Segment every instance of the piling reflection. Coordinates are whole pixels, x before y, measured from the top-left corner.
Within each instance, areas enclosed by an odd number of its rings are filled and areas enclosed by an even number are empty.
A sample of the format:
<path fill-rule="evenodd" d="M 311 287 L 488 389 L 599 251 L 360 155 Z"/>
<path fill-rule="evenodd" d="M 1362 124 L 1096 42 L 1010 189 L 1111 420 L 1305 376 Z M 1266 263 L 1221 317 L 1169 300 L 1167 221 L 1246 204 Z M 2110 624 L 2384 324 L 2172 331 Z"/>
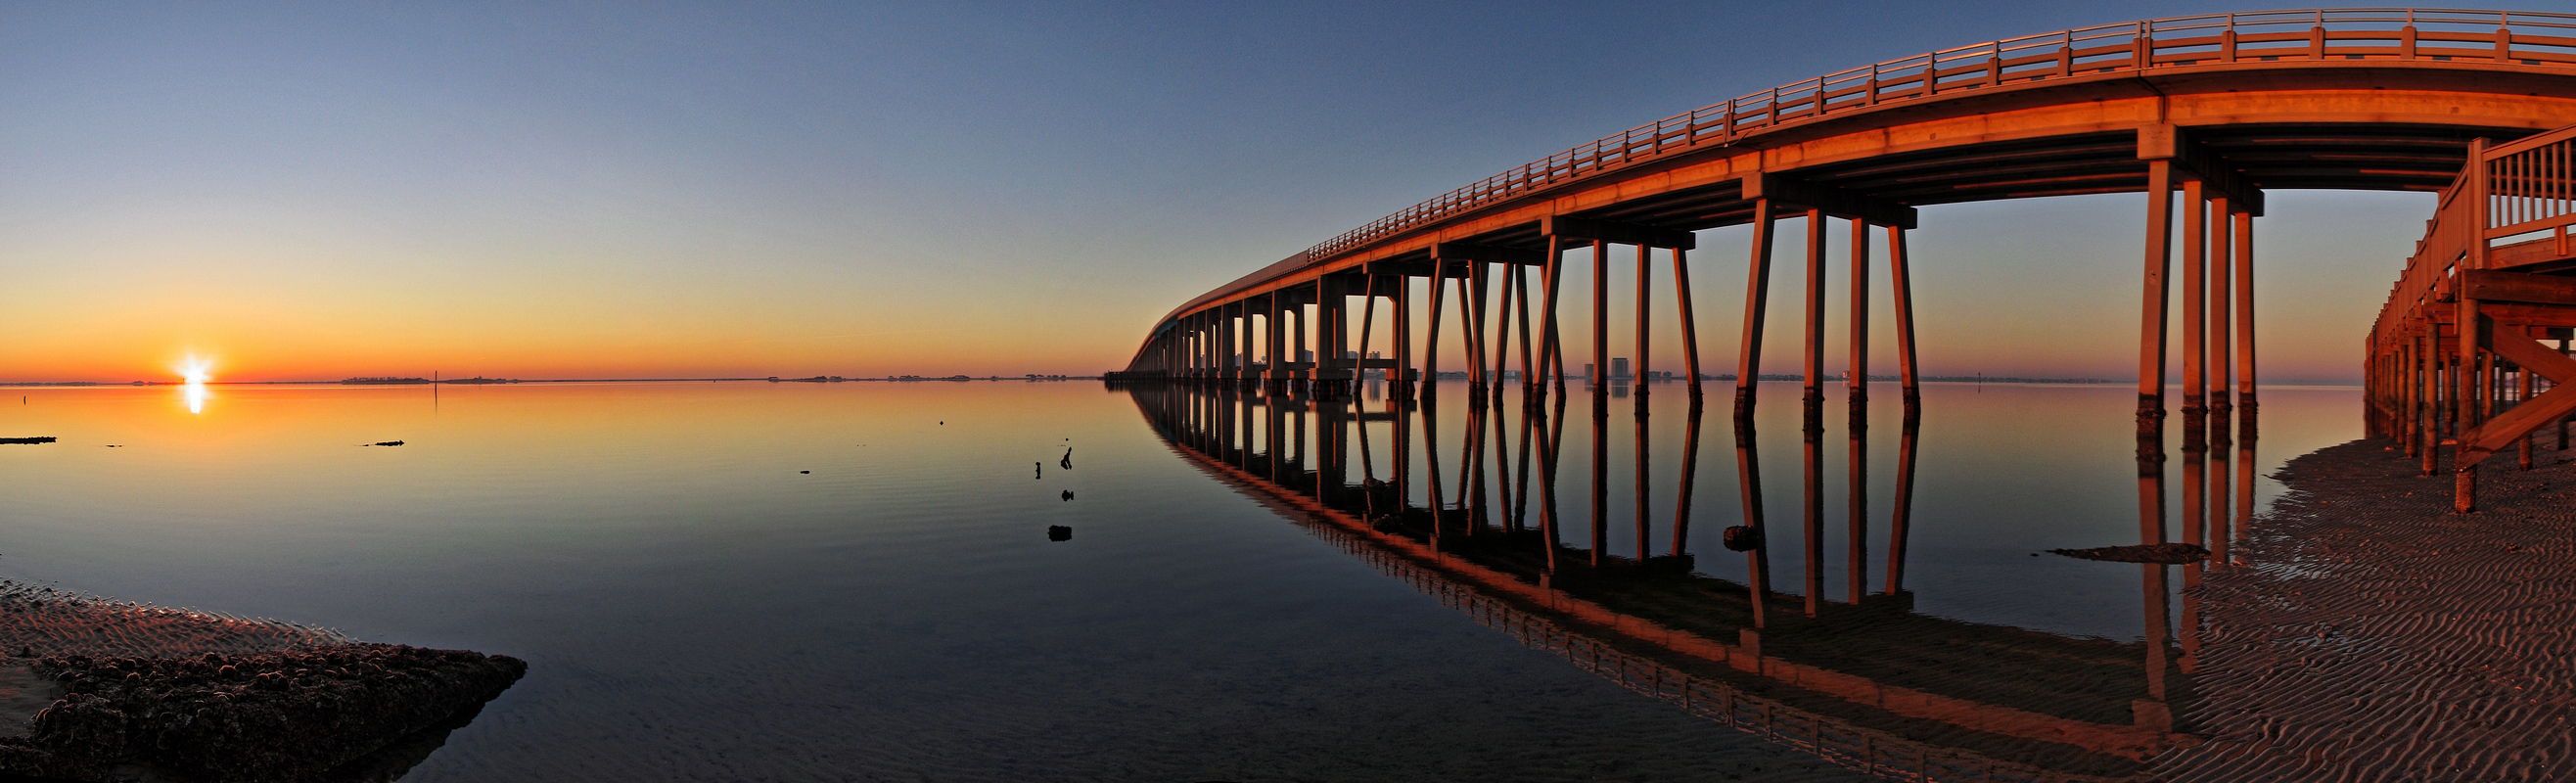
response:
<path fill-rule="evenodd" d="M 1814 405 L 1803 426 L 1801 525 L 1794 545 L 1806 568 L 1800 595 L 1772 592 L 1771 548 L 1790 544 L 1768 534 L 1756 436 L 1749 417 L 1734 421 L 1740 515 L 1725 521 L 1723 508 L 1696 523 L 1728 523 L 1725 548 L 1745 554 L 1747 578 L 1740 582 L 1700 574 L 1689 540 L 1705 410 L 1694 395 L 1681 421 L 1655 421 L 1643 405 L 1634 413 L 1632 458 L 1613 461 L 1606 405 L 1591 405 L 1588 459 L 1574 475 L 1564 475 L 1568 394 L 1547 395 L 1509 404 L 1479 393 L 1445 401 L 1435 385 L 1414 396 L 1370 391 L 1317 399 L 1283 390 L 1155 385 L 1128 387 L 1143 413 L 1181 455 L 1280 507 L 1305 515 L 1317 534 L 1533 645 L 1555 650 L 1636 689 L 1812 752 L 1875 770 L 1902 759 L 1904 771 L 1937 779 L 2030 780 L 2130 776 L 2149 756 L 2194 742 L 2186 718 L 2199 639 L 2196 601 L 2187 594 L 2174 612 L 2174 568 L 2186 584 L 2227 565 L 2228 542 L 2251 522 L 2252 424 L 2248 410 L 2240 437 L 2230 438 L 2228 418 L 2185 417 L 2180 513 L 2168 508 L 2165 442 L 2159 433 L 2138 441 L 2138 533 L 2140 545 L 2203 544 L 2217 557 L 2185 564 L 2140 563 L 2144 629 L 2135 643 L 2069 636 L 1918 614 L 1905 579 L 1918 462 L 1919 418 L 1904 417 L 1892 493 L 1877 507 L 1867 492 L 1868 411 L 1854 404 L 1847 428 L 1845 583 L 1828 599 L 1824 428 Z M 1631 553 L 1611 551 L 1611 488 L 1634 477 Z M 1655 490 L 1651 443 L 1679 441 L 1678 480 Z M 1869 590 L 1869 539 L 1883 517 L 1886 559 L 1883 589 Z M 1565 490 L 1580 491 L 1588 531 L 1569 540 L 1563 525 Z M 1673 508 L 1666 550 L 1656 553 L 1655 508 L 1664 501 Z M 1443 418 L 1442 405 L 1464 406 L 1463 416 Z"/>

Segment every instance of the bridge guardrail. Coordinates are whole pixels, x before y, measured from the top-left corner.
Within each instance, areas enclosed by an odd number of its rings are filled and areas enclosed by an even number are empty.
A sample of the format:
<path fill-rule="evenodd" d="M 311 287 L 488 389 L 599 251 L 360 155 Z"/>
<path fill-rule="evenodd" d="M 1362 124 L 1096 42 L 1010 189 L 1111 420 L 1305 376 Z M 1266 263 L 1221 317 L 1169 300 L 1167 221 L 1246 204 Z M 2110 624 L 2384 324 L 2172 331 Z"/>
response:
<path fill-rule="evenodd" d="M 1856 68 L 1775 87 L 1631 128 L 1480 180 L 1390 214 L 1312 247 L 1305 255 L 1316 263 L 1393 234 L 1544 187 L 1577 180 L 1706 145 L 1731 143 L 1746 136 L 1852 109 L 2055 78 L 2132 70 L 2271 60 L 2430 60 L 2576 66 L 2576 14 L 2442 9 L 2358 8 L 2209 14 L 2096 26 L 1956 47 Z"/>
<path fill-rule="evenodd" d="M 2374 355 L 2403 336 L 2394 332 L 2408 325 L 2413 311 L 2456 294 L 2448 289 L 2461 271 L 2482 268 L 2482 259 L 2497 240 L 2530 240 L 2547 231 L 2562 255 L 2568 248 L 2568 229 L 2576 224 L 2576 125 L 2491 147 L 2476 146 L 2458 178 L 2442 191 L 2438 208 L 2372 328 L 2370 342 Z"/>

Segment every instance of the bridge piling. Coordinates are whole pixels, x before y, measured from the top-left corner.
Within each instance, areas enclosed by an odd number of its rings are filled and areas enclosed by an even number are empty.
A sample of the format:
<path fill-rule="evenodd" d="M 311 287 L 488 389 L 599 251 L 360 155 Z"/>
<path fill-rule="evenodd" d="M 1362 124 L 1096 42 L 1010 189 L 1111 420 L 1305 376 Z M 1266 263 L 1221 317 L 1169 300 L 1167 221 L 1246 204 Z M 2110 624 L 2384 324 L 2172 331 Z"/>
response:
<path fill-rule="evenodd" d="M 1698 409 L 1702 389 L 1701 370 L 1685 248 L 1674 247 L 1672 253 L 1678 310 L 1687 376 L 1687 386 L 1694 410 Z"/>
<path fill-rule="evenodd" d="M 2183 415 L 2191 421 L 2206 416 L 2208 379 L 2206 375 L 2208 306 L 2206 295 L 2209 275 L 2206 261 L 2208 202 L 2204 182 L 2196 176 L 2183 181 L 2182 272 L 2179 283 L 2182 294 L 2182 327 Z M 2195 420 L 2189 430 L 2201 429 Z"/>
<path fill-rule="evenodd" d="M 1864 219 L 1854 219 L 1850 221 L 1851 233 L 1849 252 L 1850 270 L 1849 295 L 1849 357 L 1846 381 L 1848 404 L 1852 412 L 1848 426 L 1856 432 L 1865 428 L 1869 378 L 1869 288 L 1870 224 Z"/>
<path fill-rule="evenodd" d="M 1632 365 L 1636 393 L 1635 407 L 1641 422 L 1645 415 L 1652 376 L 1650 371 L 1651 303 L 1650 291 L 1651 285 L 1651 246 L 1641 243 L 1636 245 L 1636 299 L 1635 358 Z"/>
<path fill-rule="evenodd" d="M 1609 382 L 1607 306 L 1608 300 L 1608 241 L 1596 238 L 1592 243 L 1592 338 L 1594 362 L 1592 376 L 1594 403 L 1594 417 L 1599 418 L 1606 417 Z"/>
<path fill-rule="evenodd" d="M 1776 220 L 1774 206 L 1768 197 L 1753 199 L 1752 225 L 1754 232 L 1749 266 L 1744 323 L 1740 340 L 1738 373 L 1734 415 L 1738 420 L 1749 421 L 1756 401 L 1756 386 L 1760 372 L 1763 328 L 1767 309 L 1767 293 L 1773 250 L 1772 238 Z"/>
<path fill-rule="evenodd" d="M 1822 209 L 1810 208 L 1806 211 L 1805 237 L 1807 242 L 1805 336 L 1803 403 L 1806 425 L 1811 430 L 1819 430 L 1821 425 L 1823 359 L 1825 350 L 1826 256 L 1826 217 Z"/>
<path fill-rule="evenodd" d="M 2253 268 L 2255 264 L 2253 210 L 2241 204 L 2239 209 L 2230 215 L 2234 238 L 2233 261 L 2235 280 L 2234 291 L 2236 315 L 2236 407 L 2241 414 L 2242 440 L 2253 439 L 2252 422 L 2258 409 L 2256 374 L 2256 310 Z"/>
<path fill-rule="evenodd" d="M 2143 445 L 2150 434 L 2160 435 L 2165 411 L 2162 398 L 2167 350 L 2168 276 L 2171 262 L 2172 204 L 2174 177 L 2171 161 L 2160 159 L 2148 161 L 2148 215 L 2146 231 L 2138 392 L 2137 430 Z M 2161 441 L 2153 454 L 2161 457 Z M 2150 452 L 2141 450 L 2142 457 Z"/>
<path fill-rule="evenodd" d="M 1886 227 L 1889 239 L 1892 295 L 1896 323 L 1897 349 L 1900 366 L 1900 378 L 1906 421 L 1919 420 L 1920 406 L 1919 378 L 1917 372 L 1907 239 L 1907 229 L 1899 225 L 1890 225 Z"/>
<path fill-rule="evenodd" d="M 2211 196 L 2209 213 L 2212 217 L 2205 240 L 2208 247 L 2208 332 L 2206 344 L 2209 353 L 2207 369 L 2209 392 L 2207 403 L 2214 422 L 2222 422 L 2214 433 L 2218 440 L 2225 440 L 2225 424 L 2234 412 L 2231 327 L 2233 313 L 2232 282 L 2235 273 L 2231 239 L 2235 210 L 2239 208 L 2224 190 Z"/>

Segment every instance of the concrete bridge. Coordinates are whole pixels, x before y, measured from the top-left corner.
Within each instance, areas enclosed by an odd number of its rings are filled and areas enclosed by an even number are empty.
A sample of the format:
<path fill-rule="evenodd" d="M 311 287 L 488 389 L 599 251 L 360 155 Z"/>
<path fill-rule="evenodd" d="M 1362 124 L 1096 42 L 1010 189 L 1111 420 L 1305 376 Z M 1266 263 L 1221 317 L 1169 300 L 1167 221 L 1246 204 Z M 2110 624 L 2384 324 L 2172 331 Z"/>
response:
<path fill-rule="evenodd" d="M 1634 342 L 1638 376 L 1648 373 L 1655 250 L 1670 258 L 1686 375 L 1695 394 L 1704 376 L 1687 273 L 1698 230 L 1750 223 L 1754 229 L 1735 379 L 1737 412 L 1750 411 L 1767 315 L 1777 219 L 1804 216 L 1803 372 L 1810 415 L 1822 404 L 1828 217 L 1848 222 L 1852 367 L 1867 367 L 1867 264 L 1874 235 L 1888 245 L 1902 387 L 1911 401 L 1916 382 L 1906 240 L 1921 205 L 2098 193 L 2148 192 L 2141 270 L 2139 435 L 2161 437 L 2167 362 L 2179 320 L 2184 414 L 2223 433 L 2232 411 L 2256 409 L 2252 239 L 2268 189 L 2444 190 L 2460 177 L 2480 139 L 2493 146 L 2576 123 L 2576 15 L 2502 11 L 2359 9 L 2218 14 L 2124 23 L 1969 45 L 1863 66 L 1714 103 L 1531 162 L 1406 208 L 1186 301 L 1153 327 L 1119 379 L 1302 385 L 1329 397 L 1373 369 L 1396 381 L 1398 397 L 1439 370 L 1443 309 L 1454 288 L 1463 364 L 1479 400 L 1516 364 L 1526 398 L 1563 390 L 1566 363 L 1560 295 L 1568 250 L 1588 247 L 1592 281 L 1607 281 L 1610 244 L 1638 247 Z M 1596 283 L 1590 303 L 1591 365 L 1609 367 L 1608 290 Z M 2561 242 L 2520 261 L 2540 271 L 2572 254 Z M 2406 358 L 2374 347 L 2374 379 Z M 1417 349 L 1416 292 L 1430 305 Z M 1864 371 L 1847 379 L 1857 400 L 1869 384 Z M 1383 298 L 1391 311 L 1381 337 L 1375 310 Z"/>

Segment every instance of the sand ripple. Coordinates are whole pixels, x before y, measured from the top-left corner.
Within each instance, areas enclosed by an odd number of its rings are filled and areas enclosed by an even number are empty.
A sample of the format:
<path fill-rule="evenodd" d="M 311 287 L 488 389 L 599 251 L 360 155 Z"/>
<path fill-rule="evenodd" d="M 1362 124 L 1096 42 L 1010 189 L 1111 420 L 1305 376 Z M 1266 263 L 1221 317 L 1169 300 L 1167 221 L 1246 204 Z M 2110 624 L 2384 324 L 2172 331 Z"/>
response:
<path fill-rule="evenodd" d="M 2417 463 L 2376 438 L 2329 448 L 2291 462 L 2279 477 L 2292 488 L 2236 549 L 2243 566 L 2212 568 L 2198 590 L 2202 640 L 2196 674 L 2202 699 L 2186 716 L 2214 741 L 2161 759 L 2157 776 L 2172 781 L 2313 780 L 2503 781 L 2576 779 L 2576 745 L 2569 722 L 2576 706 L 2576 543 L 2576 471 L 2543 438 L 2538 471 L 2516 471 L 2510 453 L 2486 463 L 2481 494 L 2488 510 L 2467 517 L 2449 513 L 2449 475 L 2417 477 Z"/>

